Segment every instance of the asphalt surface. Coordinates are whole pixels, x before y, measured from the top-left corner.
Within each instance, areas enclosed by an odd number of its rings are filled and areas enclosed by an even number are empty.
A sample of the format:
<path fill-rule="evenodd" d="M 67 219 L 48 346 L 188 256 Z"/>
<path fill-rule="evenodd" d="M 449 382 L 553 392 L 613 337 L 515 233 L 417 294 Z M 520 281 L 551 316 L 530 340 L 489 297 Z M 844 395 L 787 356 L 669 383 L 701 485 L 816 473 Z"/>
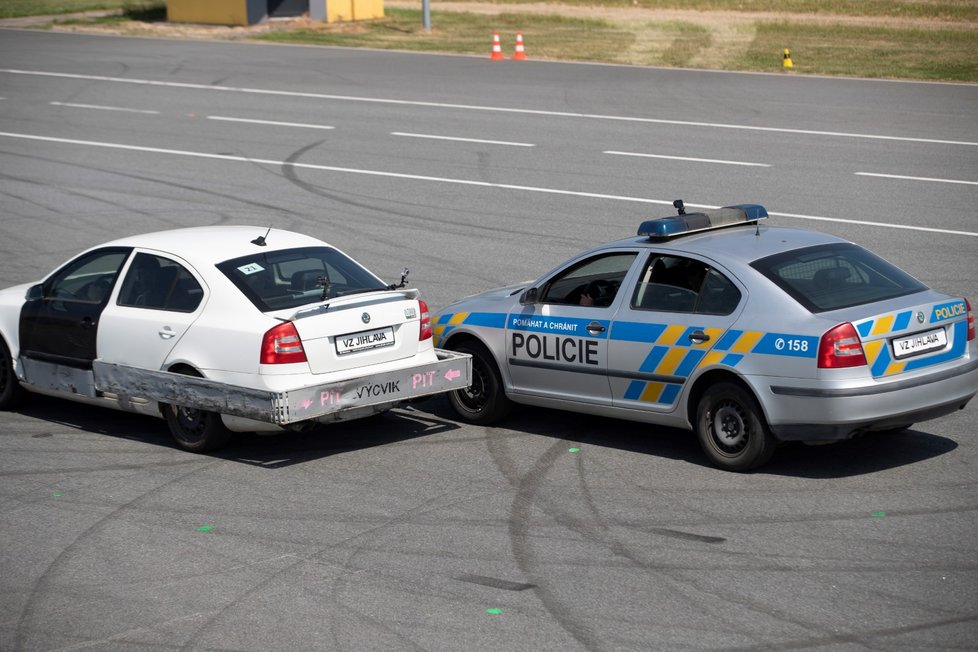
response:
<path fill-rule="evenodd" d="M 820 447 L 787 446 L 758 473 L 738 475 L 709 468 L 688 432 L 525 408 L 494 429 L 458 425 L 442 398 L 317 433 L 241 437 L 218 456 L 193 455 L 173 448 L 163 422 L 39 397 L 19 411 L 0 414 L 0 650 L 364 650 L 973 649 L 978 636 L 975 406 L 900 434 Z M 767 205 L 774 222 L 825 230 L 866 245 L 938 289 L 978 299 L 978 86 L 648 69 L 236 43 L 181 42 L 3 30 L 0 38 L 0 286 L 36 280 L 83 248 L 126 234 L 199 224 L 240 223 L 304 231 L 332 242 L 392 281 L 406 265 L 434 309 L 472 292 L 536 277 L 586 246 L 631 234 L 642 219 L 670 213 L 673 198 L 695 207 L 750 202 Z"/>

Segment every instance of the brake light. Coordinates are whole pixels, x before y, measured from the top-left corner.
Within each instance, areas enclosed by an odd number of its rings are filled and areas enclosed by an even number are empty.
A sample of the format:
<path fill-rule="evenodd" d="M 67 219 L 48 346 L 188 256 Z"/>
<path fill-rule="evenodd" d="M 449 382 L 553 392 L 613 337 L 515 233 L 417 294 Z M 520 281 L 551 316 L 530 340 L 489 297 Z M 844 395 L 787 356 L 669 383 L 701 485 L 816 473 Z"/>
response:
<path fill-rule="evenodd" d="M 281 364 L 307 362 L 307 358 L 300 338 L 293 323 L 287 322 L 275 326 L 264 334 L 262 342 L 260 364 Z"/>
<path fill-rule="evenodd" d="M 432 338 L 433 334 L 432 325 L 428 306 L 425 301 L 419 299 L 420 317 L 420 330 L 419 341 L 424 341 Z"/>
<path fill-rule="evenodd" d="M 818 368 L 845 368 L 866 365 L 867 361 L 858 334 L 851 323 L 846 322 L 838 325 L 823 334 L 820 340 L 818 354 Z"/>
<path fill-rule="evenodd" d="M 970 303 L 966 297 L 965 299 L 967 314 L 967 340 L 970 341 L 976 339 L 975 318 Z"/>

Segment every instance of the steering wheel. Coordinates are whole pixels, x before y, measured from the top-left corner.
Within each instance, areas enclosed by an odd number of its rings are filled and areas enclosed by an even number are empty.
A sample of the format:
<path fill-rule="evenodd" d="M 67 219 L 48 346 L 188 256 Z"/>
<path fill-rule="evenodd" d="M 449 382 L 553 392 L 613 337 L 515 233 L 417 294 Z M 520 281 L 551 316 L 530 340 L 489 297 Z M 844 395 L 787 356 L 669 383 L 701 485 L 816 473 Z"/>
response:
<path fill-rule="evenodd" d="M 584 294 L 588 295 L 596 302 L 600 299 L 604 298 L 613 293 L 613 286 L 609 281 L 601 279 L 590 281 L 585 289 Z"/>

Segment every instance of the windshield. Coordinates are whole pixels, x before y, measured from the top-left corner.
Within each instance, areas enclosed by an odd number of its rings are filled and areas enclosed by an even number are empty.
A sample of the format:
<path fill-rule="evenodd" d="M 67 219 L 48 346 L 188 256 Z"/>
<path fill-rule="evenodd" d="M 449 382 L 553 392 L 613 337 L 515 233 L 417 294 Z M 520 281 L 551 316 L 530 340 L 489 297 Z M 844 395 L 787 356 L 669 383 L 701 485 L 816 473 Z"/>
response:
<path fill-rule="evenodd" d="M 386 284 L 346 255 L 330 247 L 308 247 L 302 248 L 258 253 L 220 263 L 216 266 L 263 312 L 293 308 L 322 301 L 324 284 L 327 299 L 361 292 L 378 290 L 386 288 Z"/>
<path fill-rule="evenodd" d="M 859 246 L 849 243 L 841 243 L 804 248 L 774 255 L 754 261 L 751 265 L 813 313 L 823 312 L 885 300 L 926 290 L 926 286 L 890 263 Z"/>

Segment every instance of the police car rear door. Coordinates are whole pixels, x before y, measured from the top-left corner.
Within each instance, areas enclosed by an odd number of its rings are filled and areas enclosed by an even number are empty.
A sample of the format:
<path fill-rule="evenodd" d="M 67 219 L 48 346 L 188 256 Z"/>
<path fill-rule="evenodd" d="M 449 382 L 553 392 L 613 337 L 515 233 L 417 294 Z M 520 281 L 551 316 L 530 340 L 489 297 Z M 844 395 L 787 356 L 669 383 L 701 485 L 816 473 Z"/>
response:
<path fill-rule="evenodd" d="M 638 250 L 610 250 L 576 259 L 533 288 L 537 295 L 535 299 L 520 306 L 509 314 L 506 325 L 506 359 L 515 392 L 559 400 L 598 405 L 611 405 L 611 396 L 607 377 L 608 353 L 608 338 L 613 316 L 621 304 L 622 294 L 618 289 L 626 284 L 638 255 Z"/>
<path fill-rule="evenodd" d="M 718 354 L 711 351 L 739 315 L 743 292 L 727 273 L 706 261 L 676 254 L 654 252 L 642 263 L 640 272 L 630 287 L 623 289 L 622 306 L 613 323 L 609 343 L 609 376 L 614 406 L 649 411 L 670 412 L 675 409 L 684 386 L 696 370 L 716 363 Z"/>

